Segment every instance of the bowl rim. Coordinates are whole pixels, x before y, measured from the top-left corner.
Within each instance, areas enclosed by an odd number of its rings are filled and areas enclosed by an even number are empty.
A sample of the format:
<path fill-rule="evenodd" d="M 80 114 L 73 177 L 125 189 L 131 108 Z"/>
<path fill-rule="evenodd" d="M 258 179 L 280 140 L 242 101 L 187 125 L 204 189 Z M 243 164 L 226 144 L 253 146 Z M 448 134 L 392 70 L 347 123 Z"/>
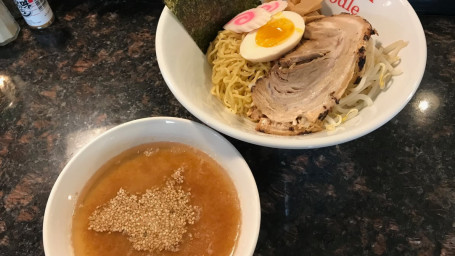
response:
<path fill-rule="evenodd" d="M 293 136 L 265 135 L 255 134 L 231 127 L 230 125 L 213 118 L 210 114 L 199 110 L 190 100 L 187 100 L 186 95 L 174 84 L 164 60 L 165 58 L 164 53 L 165 43 L 161 40 L 166 32 L 165 26 L 167 19 L 174 15 L 167 6 L 164 6 L 159 19 L 156 32 L 155 43 L 156 56 L 159 68 L 163 78 L 168 87 L 179 102 L 192 114 L 204 123 L 218 131 L 231 137 L 242 141 L 261 146 L 273 148 L 294 149 L 307 149 L 327 147 L 340 144 L 351 141 L 370 133 L 379 128 L 396 116 L 409 102 L 417 90 L 422 80 L 425 71 L 427 59 L 427 47 L 425 35 L 422 25 L 415 11 L 407 0 L 400 0 L 401 4 L 406 7 L 411 19 L 410 24 L 415 28 L 419 43 L 416 54 L 422 56 L 422 61 L 415 66 L 416 74 L 415 79 L 412 83 L 412 89 L 406 98 L 401 104 L 390 112 L 390 114 L 378 119 L 370 120 L 368 124 L 362 128 L 354 127 L 350 127 L 351 132 L 347 134 L 335 134 L 330 136 L 302 139 L 285 139 Z M 300 137 L 306 135 L 296 135 Z"/>
<path fill-rule="evenodd" d="M 249 253 L 248 255 L 253 255 L 256 247 L 259 235 L 261 220 L 261 210 L 260 199 L 257 185 L 252 172 L 246 161 L 234 145 L 219 133 L 213 129 L 198 122 L 183 118 L 163 116 L 157 117 L 148 117 L 134 120 L 120 124 L 109 129 L 94 138 L 80 149 L 67 163 L 58 176 L 52 188 L 47 201 L 43 219 L 42 238 L 44 251 L 45 255 L 49 255 L 52 244 L 49 224 L 51 221 L 51 213 L 56 211 L 57 209 L 53 203 L 63 181 L 68 178 L 69 170 L 86 150 L 105 138 L 110 136 L 120 130 L 137 125 L 143 125 L 147 124 L 152 125 L 158 123 L 176 123 L 179 125 L 189 125 L 194 126 L 197 130 L 205 133 L 209 133 L 214 140 L 209 141 L 212 145 L 216 142 L 220 144 L 232 154 L 240 164 L 247 168 L 242 173 L 243 179 L 247 181 L 249 189 L 253 188 L 252 195 L 248 194 L 248 199 L 252 201 L 247 203 L 253 207 L 249 214 L 252 219 L 252 226 L 255 230 L 249 230 L 245 234 L 249 239 L 249 243 L 243 247 L 245 251 Z M 196 146 L 192 146 L 213 158 L 214 156 Z M 235 185 L 237 190 L 239 186 Z M 92 177 L 95 172 L 88 178 Z M 239 197 L 240 202 L 243 200 Z M 211 153 L 216 153 L 216 150 Z M 238 239 L 236 247 L 238 246 Z"/>

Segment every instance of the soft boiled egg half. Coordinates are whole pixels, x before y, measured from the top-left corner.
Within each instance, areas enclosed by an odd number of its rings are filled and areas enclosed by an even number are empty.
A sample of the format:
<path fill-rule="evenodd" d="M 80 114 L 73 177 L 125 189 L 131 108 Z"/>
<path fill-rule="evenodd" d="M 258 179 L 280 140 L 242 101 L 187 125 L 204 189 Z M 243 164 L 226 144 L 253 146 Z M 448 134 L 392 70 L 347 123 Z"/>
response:
<path fill-rule="evenodd" d="M 275 60 L 277 59 L 295 47 L 300 41 L 303 35 L 305 28 L 305 23 L 303 17 L 296 13 L 288 11 L 284 11 L 273 15 L 270 21 L 256 30 L 248 33 L 243 40 L 240 47 L 240 53 L 243 58 L 253 62 L 263 62 Z"/>

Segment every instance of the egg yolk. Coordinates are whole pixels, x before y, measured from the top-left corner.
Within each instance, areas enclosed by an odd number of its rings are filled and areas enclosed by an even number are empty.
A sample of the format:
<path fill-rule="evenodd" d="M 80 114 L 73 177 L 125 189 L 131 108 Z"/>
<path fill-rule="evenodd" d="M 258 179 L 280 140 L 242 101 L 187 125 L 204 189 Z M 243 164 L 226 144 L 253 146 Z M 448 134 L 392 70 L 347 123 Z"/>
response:
<path fill-rule="evenodd" d="M 258 29 L 255 40 L 257 45 L 264 47 L 272 47 L 280 44 L 292 35 L 294 31 L 294 23 L 288 19 L 284 18 L 280 18 L 276 19 L 273 19 L 265 25 Z"/>

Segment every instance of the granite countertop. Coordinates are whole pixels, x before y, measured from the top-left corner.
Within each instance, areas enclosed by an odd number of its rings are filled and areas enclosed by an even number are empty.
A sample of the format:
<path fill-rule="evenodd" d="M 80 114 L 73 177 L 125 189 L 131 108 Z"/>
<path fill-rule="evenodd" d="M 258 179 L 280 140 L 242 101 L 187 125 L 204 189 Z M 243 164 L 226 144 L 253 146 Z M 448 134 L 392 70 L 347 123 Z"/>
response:
<path fill-rule="evenodd" d="M 228 138 L 245 158 L 253 172 L 259 189 L 262 209 L 262 224 L 255 255 L 455 255 L 455 117 L 450 111 L 455 109 L 455 18 L 451 16 L 432 16 L 420 14 L 428 45 L 427 69 L 419 89 L 404 110 L 381 128 L 359 139 L 336 146 L 311 150 L 286 150 L 261 147 Z M 0 49 L 0 74 L 11 79 L 6 107 L 1 113 L 0 126 L 0 255 L 44 255 L 42 240 L 42 222 L 48 196 L 57 177 L 70 158 L 84 145 L 100 133 L 116 125 L 135 119 L 152 116 L 174 116 L 198 121 L 175 99 L 162 78 L 156 60 L 154 39 L 162 4 L 148 1 L 75 1 L 62 3 L 55 1 L 51 4 L 58 19 L 50 28 L 40 31 L 30 30 L 23 21 L 19 20 L 22 30 L 16 41 Z"/>

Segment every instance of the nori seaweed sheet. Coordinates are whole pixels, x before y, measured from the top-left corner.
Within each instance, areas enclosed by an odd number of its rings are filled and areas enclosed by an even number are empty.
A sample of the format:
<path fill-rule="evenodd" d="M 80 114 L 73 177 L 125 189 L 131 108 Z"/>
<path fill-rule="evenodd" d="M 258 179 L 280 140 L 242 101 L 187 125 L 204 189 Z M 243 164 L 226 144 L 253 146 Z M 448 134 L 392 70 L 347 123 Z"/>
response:
<path fill-rule="evenodd" d="M 248 9 L 256 7 L 262 3 L 258 0 L 163 0 L 166 6 L 171 10 L 187 31 L 199 47 L 205 54 L 211 41 L 213 41 L 218 33 L 226 23 L 236 15 Z"/>

